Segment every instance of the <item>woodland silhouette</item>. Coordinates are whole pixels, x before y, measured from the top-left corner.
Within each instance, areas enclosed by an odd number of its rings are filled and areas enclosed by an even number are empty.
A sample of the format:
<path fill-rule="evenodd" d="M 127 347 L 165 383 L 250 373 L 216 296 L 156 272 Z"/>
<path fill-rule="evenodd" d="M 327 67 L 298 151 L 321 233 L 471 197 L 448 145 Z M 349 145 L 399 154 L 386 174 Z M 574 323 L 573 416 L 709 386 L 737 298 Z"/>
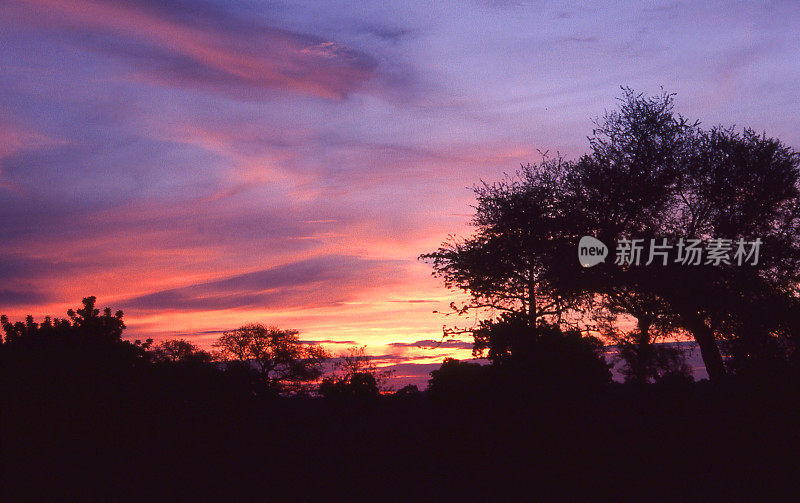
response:
<path fill-rule="evenodd" d="M 800 368 L 800 291 L 800 155 L 780 141 L 747 129 L 708 128 L 674 113 L 671 93 L 650 97 L 624 87 L 619 108 L 596 121 L 587 154 L 576 160 L 546 157 L 499 181 L 477 185 L 472 235 L 448 238 L 437 250 L 421 256 L 448 288 L 466 294 L 469 302 L 451 305 L 455 321 L 443 337 L 468 334 L 474 341 L 473 354 L 488 364 L 447 359 L 431 375 L 428 388 L 389 389 L 390 375 L 358 346 L 339 356 L 299 339 L 299 331 L 252 323 L 224 332 L 210 348 L 201 349 L 188 340 L 126 341 L 122 311 L 100 310 L 92 296 L 65 317 L 13 322 L 3 315 L 0 360 L 4 488 L 32 500 L 53 493 L 84 499 L 130 500 L 253 495 L 268 499 L 308 501 L 320 494 L 361 499 L 391 492 L 391 499 L 423 494 L 426 498 L 517 499 L 522 495 L 568 499 L 717 499 L 787 493 L 797 470 Z M 733 264 L 626 266 L 607 261 L 586 269 L 575 260 L 580 237 L 593 236 L 608 244 L 624 238 L 762 240 L 760 262 L 746 267 Z M 692 340 L 700 349 L 709 380 L 696 381 L 679 347 L 658 342 Z M 615 345 L 625 383 L 613 382 L 605 345 Z"/>

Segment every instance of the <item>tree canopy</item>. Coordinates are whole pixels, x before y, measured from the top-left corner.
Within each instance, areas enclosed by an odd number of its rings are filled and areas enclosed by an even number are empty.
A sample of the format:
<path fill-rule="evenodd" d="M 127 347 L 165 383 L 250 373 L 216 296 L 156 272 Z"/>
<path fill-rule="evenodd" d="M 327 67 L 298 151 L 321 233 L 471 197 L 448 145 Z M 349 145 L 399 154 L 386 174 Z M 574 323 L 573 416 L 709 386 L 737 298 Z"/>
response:
<path fill-rule="evenodd" d="M 453 306 L 458 313 L 484 308 L 486 324 L 497 323 L 502 313 L 515 318 L 516 330 L 536 337 L 539 323 L 576 323 L 598 309 L 636 319 L 636 329 L 630 334 L 638 345 L 652 344 L 656 334 L 686 332 L 697 341 L 711 379 L 721 379 L 726 373 L 722 349 L 731 346 L 726 341 L 765 340 L 777 337 L 794 341 L 798 322 L 798 275 L 800 259 L 800 156 L 779 141 L 751 130 L 716 127 L 707 130 L 673 112 L 674 95 L 665 92 L 652 98 L 624 87 L 618 110 L 604 114 L 589 137 L 589 152 L 575 161 L 544 159 L 540 164 L 523 166 L 518 173 L 492 185 L 484 183 L 476 187 L 475 234 L 465 238 L 450 237 L 437 251 L 423 255 L 448 287 L 466 291 L 472 301 L 464 306 Z M 606 262 L 586 269 L 575 260 L 577 244 L 582 236 L 593 236 L 613 248 L 621 239 L 681 243 L 691 240 L 761 241 L 763 250 L 757 262 L 744 267 L 728 262 L 691 265 L 674 261 L 644 266 Z M 749 347 L 776 347 L 754 341 Z M 752 358 L 757 355 L 743 351 L 739 357 Z M 476 348 L 486 349 L 479 336 Z"/>
<path fill-rule="evenodd" d="M 263 382 L 269 389 L 279 392 L 303 390 L 303 384 L 315 381 L 322 375 L 321 365 L 328 357 L 327 352 L 320 346 L 302 343 L 299 339 L 297 330 L 286 330 L 260 324 L 247 324 L 237 329 L 224 332 L 213 346 L 223 360 L 255 365 Z"/>

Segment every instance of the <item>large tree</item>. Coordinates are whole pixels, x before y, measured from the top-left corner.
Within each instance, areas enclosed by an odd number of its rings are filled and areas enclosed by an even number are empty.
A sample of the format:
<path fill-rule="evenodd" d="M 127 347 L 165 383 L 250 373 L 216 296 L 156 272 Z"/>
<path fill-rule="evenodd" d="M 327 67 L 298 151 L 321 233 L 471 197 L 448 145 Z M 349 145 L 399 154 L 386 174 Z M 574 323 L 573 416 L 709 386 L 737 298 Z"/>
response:
<path fill-rule="evenodd" d="M 523 321 L 524 330 L 533 331 L 541 318 L 554 316 L 559 317 L 576 301 L 576 295 L 563 289 L 556 292 L 544 278 L 547 262 L 557 251 L 556 244 L 563 240 L 565 231 L 563 205 L 559 204 L 559 190 L 567 164 L 560 159 L 543 161 L 541 166 L 523 166 L 518 178 L 509 177 L 494 184 L 485 183 L 475 188 L 477 202 L 475 215 L 472 221 L 476 233 L 466 238 L 450 237 L 438 250 L 419 257 L 433 264 L 434 275 L 442 278 L 446 287 L 464 291 L 469 295 L 470 301 L 462 305 L 450 304 L 457 313 L 482 312 L 493 318 L 504 314 L 513 315 Z"/>
<path fill-rule="evenodd" d="M 247 365 L 254 365 L 267 388 L 276 392 L 297 392 L 305 389 L 303 385 L 317 380 L 322 374 L 322 363 L 328 358 L 328 354 L 321 346 L 303 343 L 299 339 L 297 330 L 286 330 L 260 324 L 247 324 L 237 329 L 224 332 L 213 346 L 219 353 L 221 359 L 227 361 L 237 361 Z"/>
<path fill-rule="evenodd" d="M 683 267 L 673 263 L 670 267 L 657 269 L 649 281 L 651 289 L 669 302 L 684 327 L 692 333 L 699 345 L 710 376 L 719 378 L 725 370 L 717 345 L 719 339 L 756 337 L 763 341 L 796 333 L 798 286 L 800 267 L 800 156 L 778 140 L 745 129 L 742 133 L 729 128 L 715 128 L 694 134 L 689 160 L 675 189 L 676 196 L 660 231 L 674 239 L 729 239 L 735 251 L 738 240 L 762 242 L 757 264 L 741 267 L 736 262 Z"/>
<path fill-rule="evenodd" d="M 697 342 L 711 379 L 718 379 L 726 375 L 719 340 L 748 336 L 759 340 L 796 333 L 798 267 L 800 263 L 800 205 L 798 154 L 778 141 L 749 131 L 715 128 L 708 131 L 674 113 L 671 93 L 648 97 L 625 88 L 619 110 L 604 115 L 589 138 L 589 152 L 575 162 L 547 161 L 535 167 L 525 166 L 515 179 L 477 187 L 476 234 L 463 240 L 452 238 L 437 251 L 422 257 L 433 261 L 434 274 L 444 277 L 446 285 L 467 291 L 473 302 L 466 308 L 483 306 L 528 317 L 526 326 L 533 329 L 541 316 L 562 321 L 565 309 L 598 307 L 635 318 L 642 355 L 647 355 L 653 328 L 688 331 Z M 762 240 L 760 262 L 743 267 L 736 264 L 702 264 L 690 266 L 668 259 L 667 263 L 651 265 L 613 264 L 614 247 L 620 239 L 666 240 L 674 244 L 681 239 Z M 612 259 L 591 268 L 581 268 L 575 259 L 578 240 L 585 235 L 595 236 L 611 247 Z M 642 362 L 640 380 L 646 375 L 647 362 Z"/>

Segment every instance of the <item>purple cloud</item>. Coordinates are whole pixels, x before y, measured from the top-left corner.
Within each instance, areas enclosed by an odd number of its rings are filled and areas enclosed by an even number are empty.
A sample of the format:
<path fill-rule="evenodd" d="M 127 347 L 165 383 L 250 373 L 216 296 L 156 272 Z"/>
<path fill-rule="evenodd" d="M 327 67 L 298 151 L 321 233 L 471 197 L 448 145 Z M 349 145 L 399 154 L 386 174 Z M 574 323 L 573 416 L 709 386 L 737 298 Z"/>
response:
<path fill-rule="evenodd" d="M 66 3 L 49 0 L 37 0 L 19 4 L 12 1 L 4 10 L 23 24 L 46 29 L 85 47 L 128 59 L 138 69 L 162 83 L 172 85 L 198 86 L 239 97 L 256 98 L 271 90 L 288 91 L 331 99 L 342 99 L 371 77 L 376 64 L 371 57 L 326 39 L 273 27 L 245 12 L 236 13 L 236 8 L 224 9 L 202 1 L 187 5 L 183 2 L 121 2 L 110 0 L 99 2 L 82 0 Z"/>
<path fill-rule="evenodd" d="M 132 298 L 123 302 L 123 307 L 140 310 L 174 311 L 214 310 L 253 307 L 272 309 L 307 306 L 318 307 L 339 304 L 349 299 L 359 291 L 390 283 L 403 266 L 402 262 L 386 260 L 372 260 L 349 256 L 327 255 L 254 272 L 232 276 L 222 279 L 152 293 Z"/>

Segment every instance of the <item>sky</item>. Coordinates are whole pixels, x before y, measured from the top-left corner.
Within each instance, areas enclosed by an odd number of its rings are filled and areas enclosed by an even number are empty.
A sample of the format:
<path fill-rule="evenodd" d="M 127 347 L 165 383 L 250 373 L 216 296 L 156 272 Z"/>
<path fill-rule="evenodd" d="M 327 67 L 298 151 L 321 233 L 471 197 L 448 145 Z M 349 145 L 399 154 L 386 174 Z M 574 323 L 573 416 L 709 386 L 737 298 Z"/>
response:
<path fill-rule="evenodd" d="M 161 0 L 5 0 L 0 3 L 0 311 L 11 317 L 61 315 L 90 294 L 102 305 L 124 310 L 128 338 L 186 338 L 206 348 L 221 332 L 251 321 L 301 330 L 303 340 L 321 341 L 334 352 L 359 343 L 403 376 L 438 366 L 444 356 L 469 357 L 469 340 L 442 342 L 442 327 L 456 321 L 444 315 L 455 294 L 444 289 L 417 256 L 433 250 L 450 234 L 469 234 L 473 185 L 541 159 L 541 151 L 573 158 L 586 151 L 593 119 L 614 108 L 622 84 L 647 93 L 676 92 L 676 111 L 705 125 L 746 125 L 799 148 L 800 10 L 794 2 L 580 2 L 471 1 L 304 2 Z"/>

